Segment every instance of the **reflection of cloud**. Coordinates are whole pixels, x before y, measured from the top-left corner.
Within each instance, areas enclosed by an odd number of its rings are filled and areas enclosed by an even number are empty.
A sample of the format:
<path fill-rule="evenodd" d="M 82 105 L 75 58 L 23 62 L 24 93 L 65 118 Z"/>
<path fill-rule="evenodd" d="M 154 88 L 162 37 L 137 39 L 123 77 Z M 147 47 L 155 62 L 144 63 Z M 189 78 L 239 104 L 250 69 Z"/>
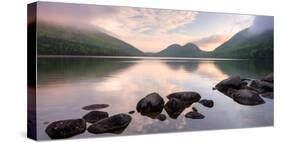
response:
<path fill-rule="evenodd" d="M 120 91 L 124 91 L 124 88 L 129 88 L 129 90 L 143 88 L 147 88 L 144 90 L 140 90 L 144 93 L 142 94 L 147 94 L 155 91 L 161 93 L 159 94 L 167 95 L 167 91 L 169 93 L 178 90 L 184 90 L 184 88 L 178 88 L 176 84 L 171 84 L 171 80 L 183 81 L 193 76 L 189 76 L 185 69 L 181 68 L 180 68 L 176 70 L 172 70 L 165 64 L 160 61 L 156 61 L 158 62 L 142 63 L 141 62 L 136 65 L 131 67 L 129 71 L 117 73 L 118 78 L 109 78 L 109 80 L 106 80 L 105 83 L 101 83 L 93 87 L 97 90 L 103 90 L 103 92 L 108 92 L 113 91 L 111 90 L 118 87 L 116 86 L 120 87 Z M 110 85 L 113 84 L 113 86 Z"/>
<path fill-rule="evenodd" d="M 197 68 L 197 73 L 201 75 L 201 76 L 205 76 L 207 78 L 211 79 L 222 80 L 226 78 L 228 76 L 225 74 L 218 68 L 217 67 L 213 62 L 202 62 L 204 63 L 200 63 L 198 69 Z"/>
<path fill-rule="evenodd" d="M 211 51 L 218 47 L 221 44 L 226 41 L 230 38 L 230 35 L 213 35 L 199 39 L 193 42 L 196 44 L 202 49 L 206 50 L 207 51 Z"/>

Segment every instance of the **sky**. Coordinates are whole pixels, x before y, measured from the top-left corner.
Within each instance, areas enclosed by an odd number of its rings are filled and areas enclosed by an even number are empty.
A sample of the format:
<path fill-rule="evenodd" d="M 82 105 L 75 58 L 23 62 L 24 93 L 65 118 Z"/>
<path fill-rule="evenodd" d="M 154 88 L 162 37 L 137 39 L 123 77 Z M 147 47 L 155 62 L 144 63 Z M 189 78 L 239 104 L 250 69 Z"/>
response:
<path fill-rule="evenodd" d="M 215 13 L 181 10 L 170 10 L 142 8 L 106 6 L 78 4 L 56 3 L 40 2 L 38 6 L 38 20 L 67 25 L 97 29 L 101 30 L 124 41 L 145 52 L 158 52 L 175 43 L 182 45 L 192 42 L 199 46 L 200 49 L 206 51 L 211 51 L 230 38 L 236 33 L 253 25 L 259 25 L 254 23 L 261 16 L 223 13 Z M 262 22 L 266 22 L 268 20 L 258 20 Z"/>

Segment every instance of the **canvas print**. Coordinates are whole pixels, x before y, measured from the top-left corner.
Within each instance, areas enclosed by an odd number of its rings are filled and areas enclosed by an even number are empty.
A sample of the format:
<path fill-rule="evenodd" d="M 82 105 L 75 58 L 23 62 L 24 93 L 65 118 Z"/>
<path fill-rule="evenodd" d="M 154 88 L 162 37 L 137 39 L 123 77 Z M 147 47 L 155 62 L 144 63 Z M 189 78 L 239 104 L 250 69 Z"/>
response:
<path fill-rule="evenodd" d="M 45 2 L 37 2 L 28 5 L 28 137 L 39 140 L 58 139 L 93 138 L 98 137 L 160 133 L 207 130 L 245 128 L 267 126 L 273 126 L 274 122 L 273 112 L 274 106 L 273 50 L 274 44 L 274 20 L 272 16 L 178 10 L 98 5 Z"/>

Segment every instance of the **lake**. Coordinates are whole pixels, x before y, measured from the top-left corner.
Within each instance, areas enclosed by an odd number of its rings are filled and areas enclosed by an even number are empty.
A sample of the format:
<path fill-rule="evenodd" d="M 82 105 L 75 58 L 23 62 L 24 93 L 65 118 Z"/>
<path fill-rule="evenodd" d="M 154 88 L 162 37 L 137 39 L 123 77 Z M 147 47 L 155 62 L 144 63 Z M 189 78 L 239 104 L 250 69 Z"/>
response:
<path fill-rule="evenodd" d="M 164 109 L 162 113 L 166 114 L 167 118 L 164 122 L 144 116 L 137 113 L 132 114 L 132 121 L 126 129 L 120 134 L 92 134 L 87 132 L 73 137 L 74 138 L 139 134 L 146 134 L 168 132 L 191 131 L 221 129 L 240 128 L 264 126 L 273 126 L 273 100 L 264 98 L 265 104 L 254 106 L 247 106 L 236 103 L 232 99 L 217 91 L 211 90 L 215 85 L 222 80 L 230 76 L 237 75 L 249 78 L 260 78 L 269 73 L 273 72 L 273 63 L 264 61 L 225 59 L 166 58 L 150 57 L 104 57 L 100 58 L 94 57 L 38 57 L 37 62 L 37 123 L 38 139 L 50 139 L 45 132 L 48 123 L 59 120 L 80 118 L 88 112 L 82 109 L 83 106 L 94 104 L 109 104 L 110 106 L 100 110 L 108 112 L 110 116 L 119 113 L 127 113 L 132 110 L 136 110 L 136 105 L 140 99 L 152 92 L 157 92 L 167 101 L 166 96 L 173 92 L 184 91 L 196 91 L 205 99 L 210 99 L 214 101 L 214 108 L 209 108 L 205 107 L 198 103 L 191 105 L 206 117 L 203 119 L 188 119 L 184 117 L 185 113 L 191 110 L 190 106 L 176 119 L 170 119 Z"/>

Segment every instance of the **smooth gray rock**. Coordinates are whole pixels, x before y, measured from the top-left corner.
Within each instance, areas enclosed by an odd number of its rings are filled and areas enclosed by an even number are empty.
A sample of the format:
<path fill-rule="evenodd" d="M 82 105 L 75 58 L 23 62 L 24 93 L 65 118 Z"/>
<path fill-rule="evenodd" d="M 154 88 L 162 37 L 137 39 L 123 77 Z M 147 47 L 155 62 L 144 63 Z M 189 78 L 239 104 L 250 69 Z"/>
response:
<path fill-rule="evenodd" d="M 149 94 L 143 98 L 138 102 L 136 107 L 137 111 L 137 112 L 141 113 L 141 114 L 149 117 L 154 118 L 162 112 L 164 105 L 165 102 L 164 101 L 162 97 L 157 93 L 152 93 L 150 94 Z"/>
<path fill-rule="evenodd" d="M 71 119 L 67 120 L 63 120 L 52 122 L 52 123 L 48 125 L 45 131 L 50 138 L 53 139 L 58 139 L 67 138 L 83 133 L 86 129 L 86 121 L 83 119 Z"/>
<path fill-rule="evenodd" d="M 249 90 L 245 89 L 241 89 L 239 90 L 238 90 L 232 94 L 233 98 L 233 100 L 240 104 L 247 105 L 259 105 L 265 103 L 265 101 L 254 91 Z"/>
<path fill-rule="evenodd" d="M 92 111 L 83 116 L 83 119 L 87 120 L 85 121 L 89 123 L 94 123 L 98 121 L 108 117 L 109 116 L 107 112 L 99 111 Z"/>
<path fill-rule="evenodd" d="M 115 133 L 116 131 L 120 131 L 122 132 L 130 123 L 132 119 L 132 117 L 131 116 L 127 114 L 121 113 L 122 114 L 117 114 L 108 118 L 103 119 L 95 123 L 88 127 L 88 132 L 96 134 L 105 133 Z"/>
<path fill-rule="evenodd" d="M 82 109 L 87 110 L 94 110 L 101 109 L 109 107 L 109 105 L 107 104 L 94 104 L 90 105 L 82 107 Z"/>
<path fill-rule="evenodd" d="M 130 114 L 134 114 L 136 112 L 133 110 L 128 112 Z"/>
<path fill-rule="evenodd" d="M 214 104 L 213 100 L 211 100 L 203 99 L 199 101 L 199 103 L 206 107 L 211 108 L 215 105 Z"/>
<path fill-rule="evenodd" d="M 186 114 L 185 115 L 186 118 L 197 119 L 202 119 L 206 117 L 202 114 L 198 112 L 192 112 L 194 111 L 190 112 L 189 112 Z"/>
<path fill-rule="evenodd" d="M 174 98 L 175 98 L 185 103 L 185 106 L 188 107 L 195 102 L 198 102 L 201 98 L 200 94 L 196 92 L 188 91 L 184 92 L 176 92 L 171 94 L 166 97 L 170 100 Z"/>

